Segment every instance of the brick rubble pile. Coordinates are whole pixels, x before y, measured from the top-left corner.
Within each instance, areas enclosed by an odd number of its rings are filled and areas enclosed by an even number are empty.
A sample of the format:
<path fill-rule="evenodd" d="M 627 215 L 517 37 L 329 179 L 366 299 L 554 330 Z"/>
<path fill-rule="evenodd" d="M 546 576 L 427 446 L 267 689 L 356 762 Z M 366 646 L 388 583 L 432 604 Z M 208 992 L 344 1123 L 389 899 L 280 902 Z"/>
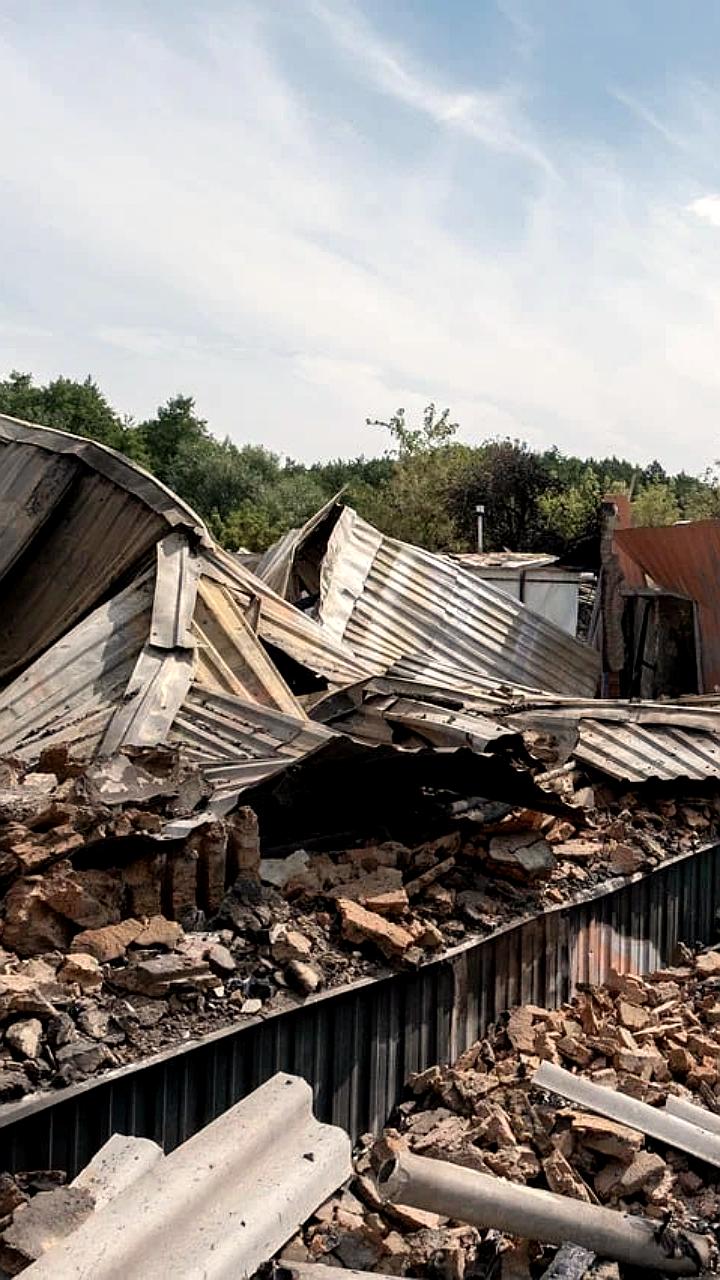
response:
<path fill-rule="evenodd" d="M 537 1276 L 548 1266 L 555 1248 L 450 1221 L 428 1212 L 385 1204 L 377 1193 L 372 1173 L 400 1144 L 425 1157 L 447 1161 L 503 1179 L 657 1220 L 659 1230 L 669 1224 L 715 1237 L 720 1229 L 720 1171 L 646 1138 L 643 1133 L 568 1104 L 532 1085 L 532 1076 L 542 1061 L 557 1063 L 599 1084 L 660 1108 L 671 1091 L 720 1115 L 720 952 L 709 951 L 644 978 L 614 973 L 606 986 L 587 988 L 557 1011 L 527 1005 L 514 1010 L 451 1066 L 434 1066 L 410 1078 L 406 1095 L 380 1140 L 365 1139 L 356 1157 L 354 1183 L 320 1209 L 282 1253 L 280 1262 L 318 1261 L 370 1271 L 461 1280 L 465 1275 Z"/>
<path fill-rule="evenodd" d="M 637 873 L 718 837 L 720 801 L 714 794 L 650 799 L 589 784 L 583 774 L 562 769 L 549 783 L 575 804 L 574 821 L 491 802 L 462 803 L 443 834 L 411 848 L 380 831 L 356 847 L 262 858 L 256 816 L 247 808 L 196 823 L 206 796 L 202 780 L 171 751 L 156 750 L 119 757 L 113 764 L 83 770 L 60 748 L 48 753 L 29 771 L 12 761 L 0 761 L 0 1104 L 43 1087 L 65 1085 L 231 1023 L 269 1015 L 326 989 L 395 967 L 413 967 L 505 924 L 587 894 L 619 876 Z"/>

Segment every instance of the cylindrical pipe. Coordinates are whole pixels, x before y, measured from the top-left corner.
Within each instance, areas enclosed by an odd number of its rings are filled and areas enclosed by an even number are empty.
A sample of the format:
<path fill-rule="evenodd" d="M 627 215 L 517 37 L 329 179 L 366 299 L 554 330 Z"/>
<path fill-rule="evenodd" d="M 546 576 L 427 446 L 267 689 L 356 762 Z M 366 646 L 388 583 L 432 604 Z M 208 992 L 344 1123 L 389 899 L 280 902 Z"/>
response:
<path fill-rule="evenodd" d="M 708 1238 L 684 1232 L 683 1241 L 688 1247 L 686 1252 L 679 1249 L 671 1256 L 656 1237 L 657 1223 L 539 1189 L 530 1188 L 459 1166 L 401 1151 L 381 1168 L 379 1178 L 380 1189 L 386 1199 L 418 1208 L 429 1210 L 472 1225 L 498 1229 L 527 1239 L 557 1244 L 570 1242 L 581 1245 L 603 1257 L 675 1275 L 695 1275 L 710 1264 L 711 1250 Z"/>
<path fill-rule="evenodd" d="M 665 1109 L 668 1114 L 696 1125 L 711 1133 L 720 1135 L 720 1115 L 712 1112 L 705 1108 L 697 1106 L 680 1097 L 670 1094 L 665 1101 Z"/>

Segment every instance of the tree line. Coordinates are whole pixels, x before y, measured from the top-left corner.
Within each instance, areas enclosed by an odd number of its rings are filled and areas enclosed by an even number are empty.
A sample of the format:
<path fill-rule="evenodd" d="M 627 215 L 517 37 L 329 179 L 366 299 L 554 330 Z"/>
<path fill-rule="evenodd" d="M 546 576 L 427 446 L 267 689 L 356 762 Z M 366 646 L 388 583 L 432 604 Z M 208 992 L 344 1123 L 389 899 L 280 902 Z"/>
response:
<path fill-rule="evenodd" d="M 260 445 L 216 439 L 189 396 L 174 395 L 150 418 L 138 422 L 117 412 L 91 377 L 81 381 L 60 377 L 40 386 L 30 374 L 13 371 L 0 384 L 0 412 L 90 438 L 116 449 L 157 476 L 197 511 L 217 539 L 229 549 L 263 550 L 288 529 L 297 526 L 342 488 L 347 501 L 383 532 L 434 550 L 465 551 L 475 548 L 477 504 L 485 506 L 485 547 L 489 550 L 547 551 L 583 561 L 597 540 L 599 504 L 604 493 L 622 491 L 631 495 L 635 524 L 660 525 L 683 519 L 720 518 L 720 485 L 711 471 L 701 478 L 682 472 L 670 476 L 656 460 L 644 468 L 614 456 L 596 459 L 563 454 L 559 449 L 534 450 L 518 439 L 490 439 L 476 446 L 460 443 L 449 411 L 429 405 L 417 424 L 410 424 L 402 408 L 386 420 L 372 420 L 385 433 L 386 449 L 382 456 L 306 464 L 284 458 Z"/>

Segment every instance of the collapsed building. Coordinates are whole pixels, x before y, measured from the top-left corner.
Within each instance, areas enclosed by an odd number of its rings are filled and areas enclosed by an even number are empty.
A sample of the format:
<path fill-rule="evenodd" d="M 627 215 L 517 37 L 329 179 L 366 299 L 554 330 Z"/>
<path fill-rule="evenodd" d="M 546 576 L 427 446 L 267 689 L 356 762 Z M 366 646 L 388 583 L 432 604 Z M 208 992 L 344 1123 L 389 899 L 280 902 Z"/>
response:
<path fill-rule="evenodd" d="M 411 1075 L 460 1059 L 509 1008 L 555 1008 L 588 982 L 600 988 L 612 974 L 663 970 L 679 945 L 713 942 L 720 890 L 714 857 L 720 829 L 720 708 L 712 695 L 640 701 L 597 698 L 603 657 L 462 562 L 392 540 L 336 499 L 258 558 L 232 555 L 218 546 L 195 513 L 143 470 L 97 443 L 0 417 L 0 893 L 0 1139 L 5 1169 L 54 1168 L 75 1176 L 116 1129 L 177 1147 L 278 1071 L 296 1072 L 312 1083 L 320 1116 L 358 1137 L 382 1129 Z M 387 1249 L 380 1249 L 371 1269 L 387 1267 Z"/>

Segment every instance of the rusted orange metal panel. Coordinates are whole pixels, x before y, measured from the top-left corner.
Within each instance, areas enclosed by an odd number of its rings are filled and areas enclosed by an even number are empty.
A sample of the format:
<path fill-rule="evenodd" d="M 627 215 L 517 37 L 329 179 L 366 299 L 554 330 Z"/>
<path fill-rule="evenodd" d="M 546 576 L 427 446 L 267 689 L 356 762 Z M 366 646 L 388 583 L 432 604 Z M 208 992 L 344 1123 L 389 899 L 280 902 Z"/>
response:
<path fill-rule="evenodd" d="M 701 667 L 703 692 L 720 691 L 720 521 L 706 520 L 682 525 L 654 528 L 619 529 L 615 534 L 615 542 L 657 585 L 696 601 L 698 608 L 698 624 L 701 646 Z"/>

